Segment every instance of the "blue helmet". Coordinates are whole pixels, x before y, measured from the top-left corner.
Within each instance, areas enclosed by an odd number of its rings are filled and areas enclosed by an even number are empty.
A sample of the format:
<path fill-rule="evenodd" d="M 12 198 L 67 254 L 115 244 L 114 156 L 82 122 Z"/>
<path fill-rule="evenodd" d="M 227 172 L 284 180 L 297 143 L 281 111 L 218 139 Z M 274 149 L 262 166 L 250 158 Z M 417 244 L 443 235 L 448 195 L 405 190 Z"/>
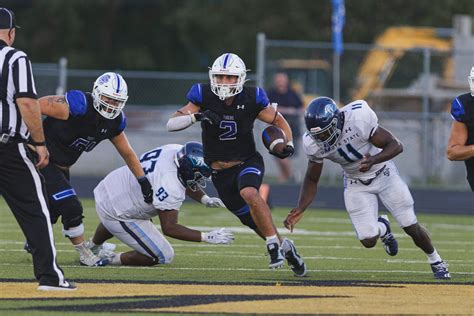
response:
<path fill-rule="evenodd" d="M 198 142 L 187 142 L 180 151 L 177 152 L 175 160 L 178 167 L 178 178 L 184 186 L 189 187 L 193 191 L 195 191 L 206 186 L 206 181 L 211 175 L 211 169 L 204 161 L 203 148 L 202 144 Z"/>
<path fill-rule="evenodd" d="M 306 127 L 309 133 L 317 142 L 327 146 L 331 146 L 335 144 L 341 134 L 342 128 L 344 123 L 343 114 L 338 108 L 334 100 L 327 97 L 318 97 L 310 102 L 305 112 L 304 118 Z"/>

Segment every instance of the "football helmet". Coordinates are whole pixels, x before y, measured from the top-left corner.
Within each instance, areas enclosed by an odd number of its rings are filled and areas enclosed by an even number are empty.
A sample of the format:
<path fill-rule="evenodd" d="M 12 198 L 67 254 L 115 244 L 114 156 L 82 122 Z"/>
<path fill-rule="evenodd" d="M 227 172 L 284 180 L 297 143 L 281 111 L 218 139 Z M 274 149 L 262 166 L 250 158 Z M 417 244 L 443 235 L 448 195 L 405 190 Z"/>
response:
<path fill-rule="evenodd" d="M 474 96 L 474 67 L 472 67 L 470 73 L 470 75 L 468 77 L 469 86 L 470 86 L 471 95 Z"/>
<path fill-rule="evenodd" d="M 113 72 L 107 72 L 98 77 L 94 83 L 92 92 L 93 100 L 93 105 L 97 112 L 107 119 L 114 119 L 120 114 L 128 98 L 128 90 L 126 82 L 121 75 Z"/>
<path fill-rule="evenodd" d="M 334 100 L 327 97 L 318 97 L 310 102 L 305 112 L 304 118 L 306 127 L 309 133 L 316 141 L 316 142 L 326 146 L 331 146 L 335 144 L 339 137 L 340 137 L 343 125 L 343 114 L 339 110 Z"/>
<path fill-rule="evenodd" d="M 196 191 L 200 188 L 206 188 L 206 181 L 211 177 L 211 169 L 204 161 L 203 148 L 202 144 L 198 142 L 186 142 L 183 147 L 175 156 L 175 162 L 178 168 L 178 177 L 182 184 L 194 191 Z"/>
<path fill-rule="evenodd" d="M 214 62 L 212 66 L 209 70 L 209 74 L 212 92 L 220 98 L 220 100 L 224 100 L 228 98 L 238 94 L 243 90 L 243 86 L 245 82 L 246 78 L 246 74 L 247 70 L 245 65 L 241 58 L 235 54 L 231 53 L 225 53 L 217 58 Z M 217 75 L 223 75 L 236 76 L 237 79 L 236 83 L 228 84 L 218 83 Z"/>

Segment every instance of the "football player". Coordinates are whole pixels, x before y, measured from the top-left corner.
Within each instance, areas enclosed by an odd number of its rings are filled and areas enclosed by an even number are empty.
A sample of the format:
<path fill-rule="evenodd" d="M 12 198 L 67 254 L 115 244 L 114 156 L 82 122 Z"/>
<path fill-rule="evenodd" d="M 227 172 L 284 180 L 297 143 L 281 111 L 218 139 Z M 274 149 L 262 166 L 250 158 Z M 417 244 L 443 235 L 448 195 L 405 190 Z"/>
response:
<path fill-rule="evenodd" d="M 278 268 L 283 266 L 285 256 L 294 274 L 303 277 L 306 273 L 305 264 L 298 254 L 292 241 L 280 237 L 273 222 L 269 207 L 259 194 L 258 190 L 261 185 L 265 170 L 262 156 L 256 150 L 253 132 L 253 126 L 256 119 L 281 128 L 287 136 L 288 142 L 283 151 L 279 153 L 270 152 L 282 159 L 291 156 L 294 151 L 291 130 L 286 120 L 271 106 L 264 90 L 259 87 L 244 86 L 247 70 L 243 61 L 236 54 L 226 53 L 216 59 L 209 71 L 210 84 L 201 83 L 193 85 L 187 95 L 188 103 L 174 114 L 167 124 L 168 131 L 177 131 L 187 128 L 197 121 L 201 122 L 205 161 L 211 166 L 213 183 L 226 207 L 245 225 L 251 228 L 266 241 L 267 249 L 270 255 L 270 268 Z"/>
<path fill-rule="evenodd" d="M 467 172 L 467 179 L 472 191 L 474 191 L 474 67 L 472 67 L 468 80 L 470 88 L 470 92 L 459 96 L 452 101 L 451 114 L 454 120 L 452 125 L 451 132 L 448 144 L 447 153 L 448 159 L 454 161 L 464 160 Z"/>
<path fill-rule="evenodd" d="M 60 215 L 63 227 L 62 231 L 64 236 L 70 239 L 80 256 L 80 264 L 88 266 L 104 266 L 109 262 L 100 258 L 92 253 L 84 244 L 83 208 L 70 182 L 69 170 L 84 152 L 91 152 L 102 140 L 109 139 L 127 164 L 142 189 L 143 198 L 147 203 L 151 203 L 153 194 L 150 184 L 144 173 L 137 156 L 129 143 L 124 131 L 126 124 L 126 117 L 122 111 L 128 98 L 127 84 L 120 74 L 108 72 L 98 77 L 93 86 L 92 93 L 75 90 L 68 91 L 65 95 L 52 95 L 43 97 L 39 99 L 42 114 L 47 116 L 43 122 L 46 139 L 47 148 L 50 154 L 50 164 L 40 171 L 45 179 L 50 205 L 50 215 L 52 223 L 56 223 Z M 25 249 L 32 251 L 26 244 Z"/>
<path fill-rule="evenodd" d="M 447 266 L 433 246 L 427 230 L 418 223 L 414 210 L 414 202 L 408 187 L 399 175 L 396 167 L 391 159 L 402 152 L 402 143 L 387 130 L 378 124 L 378 119 L 375 113 L 364 100 L 358 100 L 348 104 L 339 110 L 332 98 L 320 97 L 311 101 L 305 113 L 305 123 L 307 130 L 303 137 L 303 147 L 309 159 L 306 173 L 301 188 L 297 207 L 291 210 L 284 222 L 285 227 L 292 230 L 314 198 L 316 194 L 324 159 L 328 159 L 340 165 L 344 172 L 344 196 L 345 204 L 357 236 L 364 247 L 371 248 L 375 246 L 378 238 L 382 241 L 385 250 L 391 257 L 398 253 L 398 244 L 391 231 L 387 215 L 378 216 L 378 196 L 400 226 L 426 254 L 435 278 L 440 279 L 450 279 Z"/>
<path fill-rule="evenodd" d="M 206 233 L 191 229 L 178 223 L 178 213 L 186 194 L 197 201 L 209 207 L 225 207 L 220 199 L 207 196 L 201 189 L 205 187 L 205 181 L 211 176 L 211 169 L 204 163 L 202 144 L 195 142 L 188 142 L 184 146 L 175 144 L 164 145 L 144 153 L 140 159 L 143 168 L 155 192 L 152 204 L 145 203 L 142 198 L 141 189 L 134 176 L 126 166 L 114 170 L 103 179 L 94 190 L 97 213 L 101 221 L 92 240 L 88 242 L 88 246 L 95 253 L 104 258 L 110 258 L 111 264 L 116 265 L 123 265 L 146 266 L 171 263 L 174 257 L 174 252 L 172 247 L 151 221 L 151 217 L 158 216 L 163 234 L 167 236 L 182 240 L 215 244 L 229 244 L 234 240 L 233 234 L 223 228 Z M 135 250 L 116 254 L 101 250 L 101 245 L 113 235 Z"/>

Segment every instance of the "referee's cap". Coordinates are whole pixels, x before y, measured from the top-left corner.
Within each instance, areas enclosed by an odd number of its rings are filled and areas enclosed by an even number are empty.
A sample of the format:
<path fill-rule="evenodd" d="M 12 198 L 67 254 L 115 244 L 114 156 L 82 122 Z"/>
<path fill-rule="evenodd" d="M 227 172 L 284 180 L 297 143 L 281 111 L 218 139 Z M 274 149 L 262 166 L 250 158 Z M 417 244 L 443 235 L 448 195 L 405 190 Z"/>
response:
<path fill-rule="evenodd" d="M 0 29 L 2 29 L 20 28 L 15 22 L 15 17 L 14 13 L 10 10 L 5 8 L 0 8 Z"/>

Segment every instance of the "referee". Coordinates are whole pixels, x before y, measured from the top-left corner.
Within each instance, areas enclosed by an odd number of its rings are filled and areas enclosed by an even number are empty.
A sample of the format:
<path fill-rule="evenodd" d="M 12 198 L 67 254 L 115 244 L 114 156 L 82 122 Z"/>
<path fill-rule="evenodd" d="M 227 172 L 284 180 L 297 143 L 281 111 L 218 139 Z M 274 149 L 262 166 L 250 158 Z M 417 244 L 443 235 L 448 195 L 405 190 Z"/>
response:
<path fill-rule="evenodd" d="M 45 167 L 49 162 L 42 126 L 39 104 L 36 98 L 36 93 L 30 61 L 25 53 L 12 47 L 17 29 L 13 12 L 4 8 L 0 8 L 0 128 L 0 191 L 15 217 L 33 250 L 32 255 L 35 276 L 39 282 L 38 290 L 75 290 L 75 285 L 66 281 L 63 272 L 56 262 L 56 253 L 46 197 L 42 181 L 32 160 L 32 156 L 25 145 L 26 140 L 30 137 L 36 149 L 37 157 L 36 167 L 41 168 Z"/>

